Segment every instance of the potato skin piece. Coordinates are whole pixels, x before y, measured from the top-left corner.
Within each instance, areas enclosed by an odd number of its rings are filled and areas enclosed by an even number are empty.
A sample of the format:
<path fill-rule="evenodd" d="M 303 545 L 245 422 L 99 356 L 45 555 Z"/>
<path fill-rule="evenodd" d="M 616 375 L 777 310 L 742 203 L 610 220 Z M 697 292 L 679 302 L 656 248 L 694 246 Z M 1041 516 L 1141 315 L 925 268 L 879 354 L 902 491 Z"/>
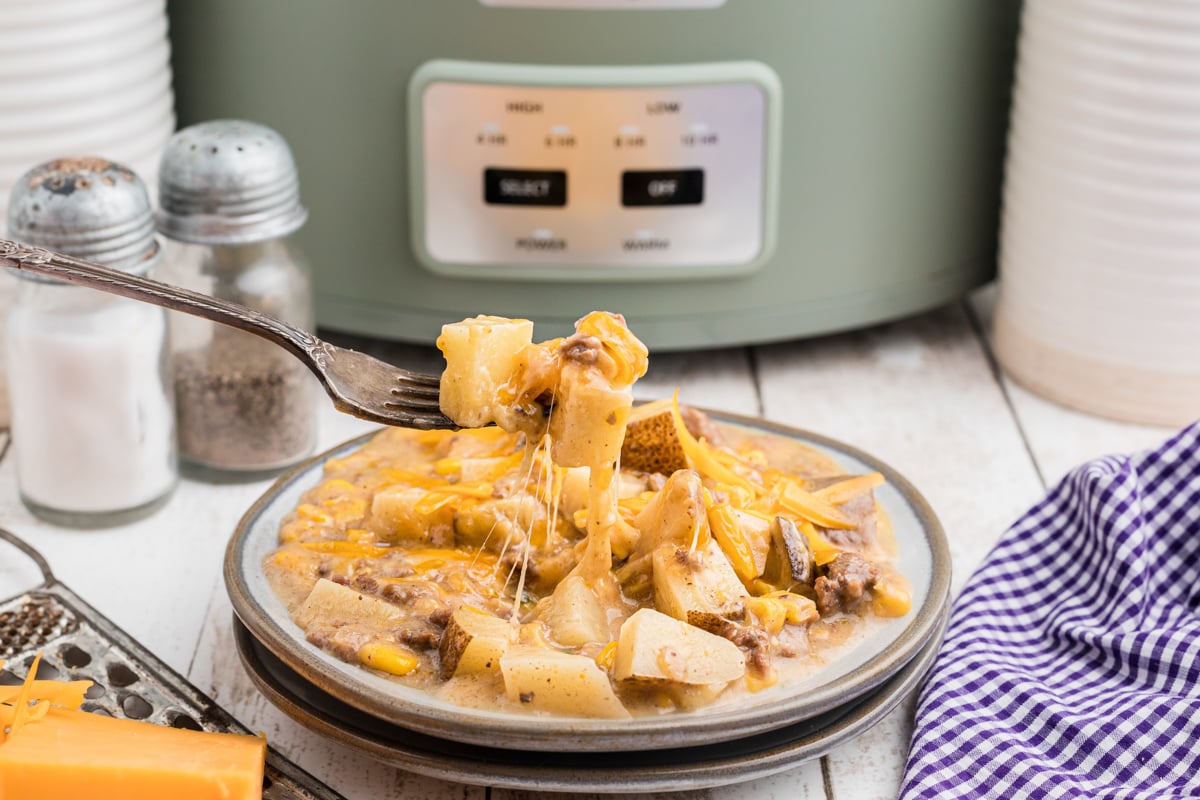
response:
<path fill-rule="evenodd" d="M 678 436 L 671 411 L 667 409 L 643 418 L 635 415 L 626 426 L 625 438 L 621 450 L 621 463 L 623 468 L 643 472 L 670 475 L 677 471 L 689 468 L 686 456 Z"/>
<path fill-rule="evenodd" d="M 510 624 L 506 621 L 481 611 L 469 608 L 460 608 L 453 613 L 442 635 L 439 646 L 439 678 L 444 681 L 458 674 L 477 674 L 483 672 L 498 672 L 500 668 L 500 659 L 507 650 L 509 643 Z"/>

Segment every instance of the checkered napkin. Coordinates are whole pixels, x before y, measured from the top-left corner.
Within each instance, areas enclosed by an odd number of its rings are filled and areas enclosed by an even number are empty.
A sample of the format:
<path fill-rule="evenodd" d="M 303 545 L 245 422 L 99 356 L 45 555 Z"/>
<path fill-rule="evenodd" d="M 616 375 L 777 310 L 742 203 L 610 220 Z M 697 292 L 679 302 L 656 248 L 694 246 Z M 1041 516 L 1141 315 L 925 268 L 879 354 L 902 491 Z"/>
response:
<path fill-rule="evenodd" d="M 903 800 L 919 798 L 1200 798 L 1200 421 L 1155 450 L 1132 457 L 1109 457 L 1090 462 L 1071 473 L 1006 533 L 956 601 L 944 644 L 920 695 L 913 738 L 900 795 Z"/>

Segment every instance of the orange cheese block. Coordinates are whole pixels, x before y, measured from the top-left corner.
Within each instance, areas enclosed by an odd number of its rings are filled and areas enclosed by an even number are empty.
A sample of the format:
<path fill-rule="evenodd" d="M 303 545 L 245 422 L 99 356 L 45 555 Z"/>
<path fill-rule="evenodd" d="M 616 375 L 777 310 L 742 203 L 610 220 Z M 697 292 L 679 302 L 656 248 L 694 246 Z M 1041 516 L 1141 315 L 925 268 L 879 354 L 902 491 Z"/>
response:
<path fill-rule="evenodd" d="M 0 744 L 0 797 L 4 800 L 165 800 L 261 800 L 266 741 L 260 737 L 209 733 L 163 727 L 149 723 L 104 717 L 54 706 L 42 718 L 19 727 Z"/>

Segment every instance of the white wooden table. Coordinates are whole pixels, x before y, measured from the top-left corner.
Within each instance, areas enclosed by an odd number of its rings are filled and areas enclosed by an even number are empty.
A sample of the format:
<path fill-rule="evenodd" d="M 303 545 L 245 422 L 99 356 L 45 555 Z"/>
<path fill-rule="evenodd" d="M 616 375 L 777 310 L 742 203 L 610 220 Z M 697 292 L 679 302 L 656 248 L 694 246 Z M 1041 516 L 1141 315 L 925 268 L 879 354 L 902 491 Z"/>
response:
<path fill-rule="evenodd" d="M 987 288 L 970 299 L 923 316 L 862 331 L 798 342 L 699 353 L 652 355 L 650 373 L 638 386 L 639 397 L 666 396 L 678 385 L 685 400 L 701 406 L 753 415 L 827 434 L 875 454 L 905 474 L 924 493 L 941 518 L 951 542 L 956 593 L 999 535 L 1059 477 L 1079 462 L 1101 454 L 1142 449 L 1163 440 L 1171 431 L 1104 421 L 1057 407 L 1024 391 L 999 374 L 986 339 L 993 292 Z M 349 798 L 514 799 L 529 794 L 451 784 L 386 767 L 304 730 L 264 700 L 245 676 L 233 647 L 230 608 L 221 577 L 223 548 L 240 515 L 270 482 L 221 486 L 182 481 L 166 508 L 138 524 L 98 531 L 63 530 L 36 520 L 20 505 L 11 456 L 0 462 L 0 522 L 42 551 L 60 579 L 253 729 L 264 731 L 276 747 Z M 723 798 L 887 798 L 896 794 L 911 728 L 912 702 L 907 702 L 869 732 L 824 757 L 768 779 L 679 796 Z M 33 566 L 9 548 L 0 550 L 0 599 L 38 583 Z M 365 424 L 327 409 L 322 418 L 322 449 L 367 429 Z M 438 354 L 430 348 L 389 345 L 379 351 L 405 366 L 434 370 Z"/>

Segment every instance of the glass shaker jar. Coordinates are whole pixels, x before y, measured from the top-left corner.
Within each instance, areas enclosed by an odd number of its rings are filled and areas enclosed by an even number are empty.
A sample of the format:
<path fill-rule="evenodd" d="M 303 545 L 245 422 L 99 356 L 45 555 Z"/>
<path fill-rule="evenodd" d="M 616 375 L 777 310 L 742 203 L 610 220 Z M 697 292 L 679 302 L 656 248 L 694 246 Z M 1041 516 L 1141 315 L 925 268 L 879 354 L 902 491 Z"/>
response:
<path fill-rule="evenodd" d="M 91 527 L 128 522 L 145 516 L 165 502 L 176 483 L 176 456 L 165 313 L 161 308 L 21 272 L 18 293 L 8 319 L 5 350 L 10 388 L 14 455 L 21 499 L 32 512 L 57 524 Z M 99 158 L 72 158 L 45 163 L 25 174 L 12 189 L 8 215 L 9 238 L 145 275 L 160 259 L 151 205 L 144 185 L 130 169 Z"/>
<path fill-rule="evenodd" d="M 290 235 L 302 226 L 308 214 L 300 203 L 297 170 L 289 147 L 280 135 L 265 126 L 238 120 L 217 120 L 191 126 L 176 133 L 169 141 L 160 165 L 159 230 L 167 238 L 161 276 L 165 281 L 249 307 L 310 331 L 315 322 L 307 264 Z M 253 480 L 278 472 L 308 456 L 315 448 L 319 384 L 299 361 L 278 347 L 247 333 L 175 312 L 170 315 L 180 456 L 189 475 L 214 481 Z"/>
<path fill-rule="evenodd" d="M 4 352 L 5 333 L 9 311 L 16 298 L 19 285 L 16 277 L 5 272 L 0 272 L 0 354 Z M 7 372 L 4 357 L 0 355 L 0 430 L 8 430 L 10 422 L 10 411 Z"/>

